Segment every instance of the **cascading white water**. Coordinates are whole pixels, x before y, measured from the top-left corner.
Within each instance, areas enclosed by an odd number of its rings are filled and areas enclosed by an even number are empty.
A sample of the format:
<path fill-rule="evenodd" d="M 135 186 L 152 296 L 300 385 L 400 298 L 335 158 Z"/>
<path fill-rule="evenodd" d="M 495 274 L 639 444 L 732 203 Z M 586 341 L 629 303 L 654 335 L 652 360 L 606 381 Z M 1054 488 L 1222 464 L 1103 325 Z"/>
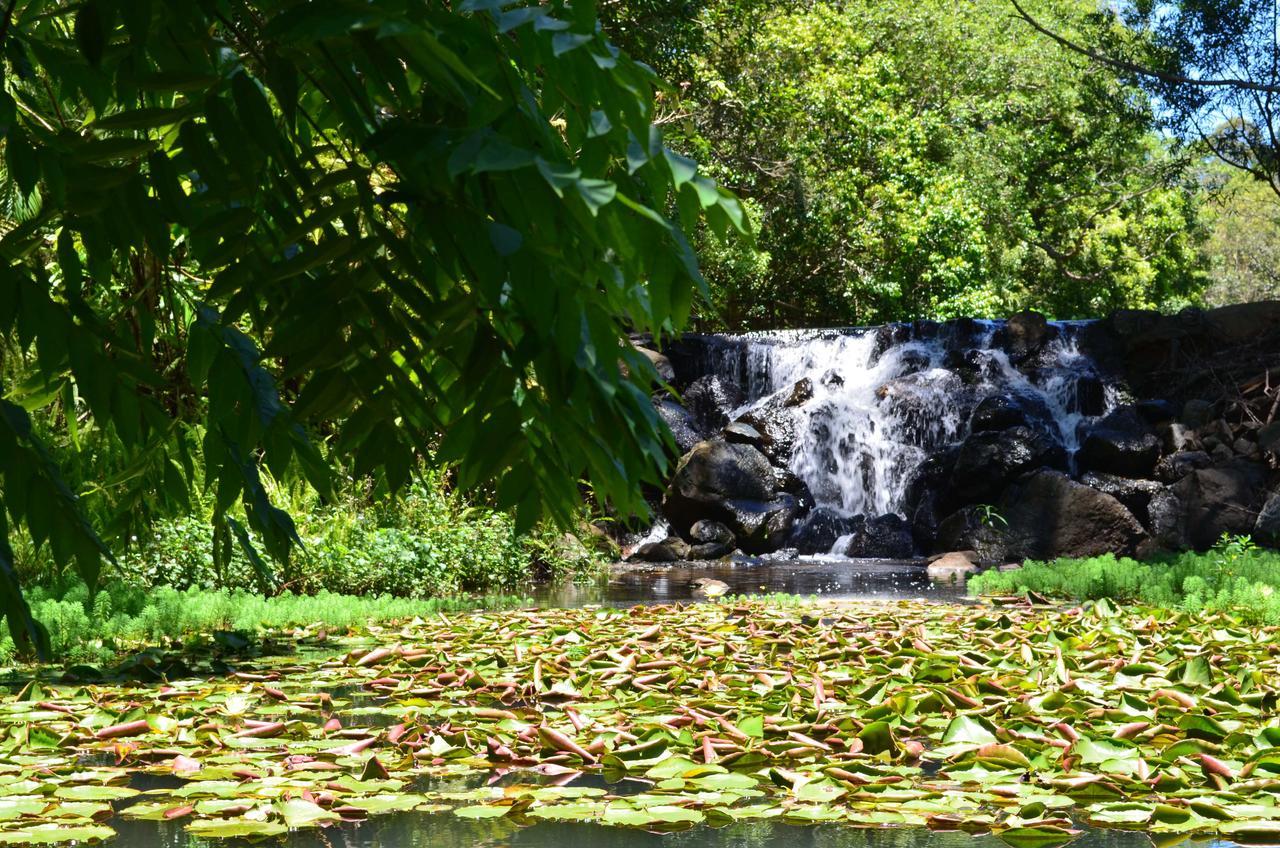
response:
<path fill-rule="evenodd" d="M 817 503 L 851 515 L 903 514 L 909 487 L 926 458 L 967 436 L 970 413 L 982 397 L 998 394 L 1013 395 L 1048 413 L 1049 422 L 1070 457 L 1077 448 L 1081 423 L 1091 420 L 1079 403 L 1080 380 L 1093 375 L 1092 365 L 1075 344 L 1076 326 L 1063 324 L 1038 358 L 1042 365 L 1029 375 L 1015 368 L 1006 352 L 992 345 L 998 323 L 976 323 L 974 336 L 962 343 L 946 335 L 892 343 L 877 356 L 877 334 L 868 330 L 818 334 L 797 332 L 738 338 L 745 346 L 712 363 L 713 371 L 742 391 L 746 401 L 729 415 L 731 419 L 789 396 L 799 381 L 809 380 L 813 395 L 795 410 L 796 439 L 789 467 L 809 486 Z M 955 369 L 957 357 L 966 357 L 973 377 L 966 383 Z M 1115 398 L 1106 397 L 1098 414 L 1112 408 Z"/>

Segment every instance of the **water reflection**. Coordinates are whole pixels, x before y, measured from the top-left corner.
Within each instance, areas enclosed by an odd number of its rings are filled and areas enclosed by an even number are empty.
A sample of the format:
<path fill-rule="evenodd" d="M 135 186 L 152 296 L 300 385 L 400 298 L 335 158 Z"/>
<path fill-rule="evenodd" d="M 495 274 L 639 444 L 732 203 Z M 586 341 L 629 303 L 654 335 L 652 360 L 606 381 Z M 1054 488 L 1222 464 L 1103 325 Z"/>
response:
<path fill-rule="evenodd" d="M 596 604 L 615 606 L 702 600 L 695 594 L 693 582 L 701 577 L 724 581 L 732 594 L 750 595 L 783 593 L 831 599 L 921 599 L 956 601 L 964 599 L 963 584 L 930 581 L 921 565 L 913 562 L 850 559 L 837 557 L 816 557 L 777 561 L 755 560 L 619 565 L 597 579 L 583 584 L 555 584 L 536 587 L 532 594 L 540 605 L 569 607 Z"/>
<path fill-rule="evenodd" d="M 579 848 L 648 848 L 661 845 L 667 848 L 1007 848 L 1000 840 L 990 836 L 975 837 L 959 832 L 935 832 L 924 829 L 861 829 L 831 825 L 797 826 L 766 822 L 739 824 L 717 829 L 701 827 L 688 831 L 663 835 L 582 823 L 541 823 L 521 828 L 505 820 L 469 821 L 447 814 L 404 813 L 377 817 L 366 822 L 295 833 L 266 843 L 285 848 Z M 186 835 L 180 824 L 171 822 L 113 821 L 120 835 L 115 844 L 129 848 L 194 848 L 212 843 Z M 1114 830 L 1086 830 L 1071 844 L 1071 848 L 1153 848 L 1152 840 L 1143 833 Z M 1217 840 L 1210 842 L 1185 842 L 1187 848 L 1225 848 L 1233 843 Z M 218 840 L 215 845 L 232 848 L 264 843 L 239 840 Z"/>

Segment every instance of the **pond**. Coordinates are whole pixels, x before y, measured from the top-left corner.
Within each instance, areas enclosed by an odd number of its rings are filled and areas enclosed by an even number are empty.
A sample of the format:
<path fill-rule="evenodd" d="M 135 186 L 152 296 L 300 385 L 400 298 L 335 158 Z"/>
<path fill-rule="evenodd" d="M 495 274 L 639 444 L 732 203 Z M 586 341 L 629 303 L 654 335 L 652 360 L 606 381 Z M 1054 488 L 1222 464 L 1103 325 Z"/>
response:
<path fill-rule="evenodd" d="M 624 568 L 594 586 L 540 599 L 566 607 L 435 616 L 337 638 L 313 628 L 279 636 L 276 652 L 193 654 L 188 668 L 165 684 L 37 682 L 0 698 L 0 844 L 106 839 L 123 848 L 189 848 L 269 843 L 287 848 L 499 846 L 917 848 L 1057 848 L 1151 848 L 1150 828 L 1167 846 L 1188 835 L 1256 842 L 1280 837 L 1280 730 L 1276 726 L 1280 633 L 1224 618 L 1149 611 L 964 603 L 955 584 L 931 584 L 917 564 L 832 560 Z M 804 594 L 837 601 L 817 604 L 779 597 L 680 606 L 700 576 L 723 580 L 732 594 Z"/>
<path fill-rule="evenodd" d="M 584 583 L 549 584 L 535 587 L 531 595 L 541 605 L 552 607 L 575 607 L 590 604 L 621 606 L 706 600 L 696 590 L 695 581 L 706 577 L 727 583 L 729 594 L 749 596 L 779 593 L 830 600 L 893 600 L 913 598 L 946 601 L 962 601 L 965 597 L 963 582 L 930 581 L 921 562 L 859 559 L 825 556 L 789 559 L 752 559 L 673 563 L 669 565 L 643 564 L 619 564 L 601 578 Z"/>

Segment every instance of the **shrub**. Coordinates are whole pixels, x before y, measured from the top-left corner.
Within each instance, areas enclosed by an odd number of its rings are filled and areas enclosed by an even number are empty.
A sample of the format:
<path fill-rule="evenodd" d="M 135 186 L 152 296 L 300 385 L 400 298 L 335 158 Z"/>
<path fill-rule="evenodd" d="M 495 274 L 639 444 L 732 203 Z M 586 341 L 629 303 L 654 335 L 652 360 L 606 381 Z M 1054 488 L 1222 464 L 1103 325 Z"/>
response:
<path fill-rule="evenodd" d="M 469 592 L 513 589 L 531 579 L 536 571 L 546 576 L 582 576 L 598 569 L 609 552 L 586 546 L 577 537 L 544 525 L 527 536 L 516 536 L 512 519 L 507 514 L 470 503 L 448 488 L 440 474 L 432 474 L 413 484 L 397 498 L 376 498 L 352 484 L 339 502 L 321 505 L 308 495 L 279 491 L 295 519 L 303 544 L 282 576 L 287 589 L 308 594 L 323 590 L 352 595 L 380 594 L 422 598 Z M 127 579 L 146 585 L 178 588 L 234 588 L 255 586 L 252 569 L 240 548 L 233 549 L 230 565 L 221 571 L 215 566 L 207 510 L 201 509 L 190 515 L 156 521 L 149 534 L 121 558 L 121 571 Z"/>
<path fill-rule="evenodd" d="M 1028 561 L 1021 569 L 1008 572 L 989 571 L 971 578 L 967 587 L 972 595 L 987 595 L 1032 592 L 1081 600 L 1105 598 L 1197 612 L 1232 611 L 1252 623 L 1280 624 L 1280 552 L 1257 548 L 1248 537 L 1224 537 L 1213 549 L 1204 553 L 1187 552 L 1147 562 L 1107 555 L 1085 559 L 1060 559 L 1049 562 Z"/>

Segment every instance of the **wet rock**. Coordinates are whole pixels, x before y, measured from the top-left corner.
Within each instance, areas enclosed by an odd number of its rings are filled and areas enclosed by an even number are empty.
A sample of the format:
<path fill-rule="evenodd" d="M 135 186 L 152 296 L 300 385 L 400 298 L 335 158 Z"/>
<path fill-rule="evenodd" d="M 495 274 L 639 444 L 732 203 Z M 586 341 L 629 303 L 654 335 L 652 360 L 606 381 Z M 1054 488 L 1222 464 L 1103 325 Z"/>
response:
<path fill-rule="evenodd" d="M 1052 418 L 1051 414 L 1043 401 L 1032 397 L 1006 393 L 987 396 L 979 402 L 970 419 L 970 431 L 977 432 L 1000 431 L 1016 426 L 1045 427 Z"/>
<path fill-rule="evenodd" d="M 1041 468 L 1065 468 L 1067 459 L 1065 451 L 1057 439 L 1041 431 L 1022 426 L 1016 426 L 1002 431 L 973 433 L 965 440 L 958 455 L 951 477 L 951 490 L 956 495 L 971 502 L 993 499 L 1014 477 Z"/>
<path fill-rule="evenodd" d="M 790 408 L 802 405 L 812 399 L 814 393 L 814 389 L 812 381 L 807 376 L 797 381 L 794 385 L 792 391 L 783 405 Z"/>
<path fill-rule="evenodd" d="M 1150 431 L 1149 426 L 1132 407 L 1122 407 L 1107 416 L 1087 433 L 1076 457 L 1081 469 L 1098 471 L 1133 477 L 1140 477 L 1151 473 L 1160 453 L 1160 440 Z"/>
<path fill-rule="evenodd" d="M 1160 324 L 1162 315 L 1158 312 L 1153 310 L 1119 309 L 1111 313 L 1107 320 L 1113 332 L 1122 337 L 1133 337 L 1150 331 Z"/>
<path fill-rule="evenodd" d="M 669 562 L 682 561 L 689 558 L 690 546 L 678 537 L 672 536 L 660 541 L 650 542 L 641 545 L 630 555 L 629 559 L 647 562 Z"/>
<path fill-rule="evenodd" d="M 790 458 L 796 438 L 795 415 L 792 410 L 774 399 L 770 401 L 742 415 L 737 421 L 757 432 L 762 437 L 755 445 L 776 465 L 786 465 Z"/>
<path fill-rule="evenodd" d="M 1148 507 L 1152 498 L 1165 489 L 1161 483 L 1152 480 L 1136 479 L 1100 472 L 1090 471 L 1081 476 L 1080 482 L 1096 490 L 1116 498 L 1135 516 L 1144 527 L 1150 528 Z"/>
<path fill-rule="evenodd" d="M 856 526 L 847 543 L 839 553 L 848 557 L 885 559 L 911 559 L 914 555 L 914 544 L 910 527 L 904 519 L 894 513 L 863 520 Z"/>
<path fill-rule="evenodd" d="M 976 552 L 970 551 L 950 552 L 930 558 L 927 568 L 927 574 L 931 580 L 950 582 L 961 582 L 970 574 L 975 573 L 978 569 Z"/>
<path fill-rule="evenodd" d="M 976 506 L 967 506 L 952 513 L 942 520 L 938 527 L 934 548 L 939 551 L 972 550 L 978 563 L 998 563 L 1008 559 L 1008 541 L 1002 529 L 1004 519 L 997 514 Z"/>
<path fill-rule="evenodd" d="M 1089 557 L 1109 552 L 1132 555 L 1148 537 L 1145 530 L 1118 499 L 1076 481 L 1057 471 L 1040 469 L 1012 486 L 1001 497 L 998 508 L 1007 524 L 1003 531 L 1009 541 L 1009 552 L 1024 558 Z"/>
<path fill-rule="evenodd" d="M 755 553 L 776 549 L 785 541 L 794 520 L 804 509 L 794 495 L 777 492 L 774 469 L 760 451 L 750 445 L 730 443 L 719 439 L 702 442 L 682 458 L 663 499 L 662 510 L 676 532 L 687 533 L 702 518 L 717 521 L 729 528 L 744 551 Z"/>
<path fill-rule="evenodd" d="M 702 544 L 713 543 L 720 543 L 732 547 L 735 540 L 732 531 L 720 522 L 708 520 L 701 520 L 694 523 L 690 528 L 688 538 L 693 542 Z"/>
<path fill-rule="evenodd" d="M 1175 493 L 1166 488 L 1154 494 L 1148 504 L 1148 526 L 1153 540 L 1162 548 L 1172 551 L 1184 550 L 1190 546 L 1187 536 L 1186 525 L 1182 504 Z"/>
<path fill-rule="evenodd" d="M 1007 320 L 1004 330 L 1005 339 L 1011 359 L 1016 363 L 1024 360 L 1038 350 L 1050 336 L 1050 326 L 1044 315 L 1034 311 L 1025 311 L 1014 314 Z"/>
<path fill-rule="evenodd" d="M 775 493 L 774 470 L 763 454 L 753 446 L 714 439 L 699 443 L 681 459 L 667 493 L 667 500 L 675 504 L 688 500 L 696 504 L 715 502 L 733 498 L 767 500 Z M 701 516 L 680 523 L 686 529 Z"/>
<path fill-rule="evenodd" d="M 672 433 L 677 446 L 682 454 L 686 453 L 704 439 L 706 434 L 701 430 L 695 417 L 681 405 L 670 399 L 661 399 L 655 405 L 656 409 Z"/>
<path fill-rule="evenodd" d="M 831 552 L 837 540 L 844 536 L 851 534 L 864 522 L 830 508 L 821 506 L 815 508 L 802 520 L 796 524 L 787 543 L 790 547 L 795 547 L 801 555 L 823 554 Z"/>
<path fill-rule="evenodd" d="M 1162 457 L 1157 463 L 1154 472 L 1155 479 L 1165 483 L 1176 483 L 1192 471 L 1208 467 L 1213 464 L 1212 458 L 1205 452 L 1201 450 L 1182 450 Z"/>
<path fill-rule="evenodd" d="M 916 350 L 906 350 L 899 356 L 899 365 L 897 372 L 899 376 L 906 376 L 930 369 L 931 357 L 925 352 Z"/>
<path fill-rule="evenodd" d="M 691 542 L 688 555 L 690 559 L 717 559 L 728 555 L 735 549 L 736 541 L 732 531 L 722 523 L 708 520 L 701 520 L 693 524 L 689 530 L 688 537 Z"/>
<path fill-rule="evenodd" d="M 790 534 L 795 521 L 802 513 L 803 509 L 795 497 L 787 493 L 779 493 L 769 501 L 745 500 L 727 500 L 723 502 L 725 513 L 724 521 L 733 532 L 741 549 L 748 554 L 760 554 L 776 550 L 784 544 Z"/>
<path fill-rule="evenodd" d="M 704 432 L 715 432 L 724 427 L 728 422 L 727 410 L 735 408 L 741 401 L 741 394 L 735 387 L 727 386 L 716 375 L 704 375 L 691 382 L 682 393 L 683 406 L 694 416 L 700 430 Z"/>
<path fill-rule="evenodd" d="M 909 325 L 899 324 L 887 324 L 874 329 L 875 337 L 869 357 L 869 364 L 872 368 L 877 364 L 885 352 L 891 348 L 909 341 L 911 337 L 911 329 Z"/>
<path fill-rule="evenodd" d="M 1258 464 L 1242 459 L 1233 459 L 1223 464 L 1192 471 L 1171 487 L 1181 504 L 1186 539 L 1191 546 L 1201 549 L 1211 547 L 1222 534 L 1246 534 L 1252 532 L 1256 521 L 1267 473 Z"/>
<path fill-rule="evenodd" d="M 741 443 L 759 447 L 765 442 L 765 437 L 754 427 L 743 421 L 734 421 L 726 425 L 723 429 L 722 434 L 725 440 L 732 443 Z"/>

